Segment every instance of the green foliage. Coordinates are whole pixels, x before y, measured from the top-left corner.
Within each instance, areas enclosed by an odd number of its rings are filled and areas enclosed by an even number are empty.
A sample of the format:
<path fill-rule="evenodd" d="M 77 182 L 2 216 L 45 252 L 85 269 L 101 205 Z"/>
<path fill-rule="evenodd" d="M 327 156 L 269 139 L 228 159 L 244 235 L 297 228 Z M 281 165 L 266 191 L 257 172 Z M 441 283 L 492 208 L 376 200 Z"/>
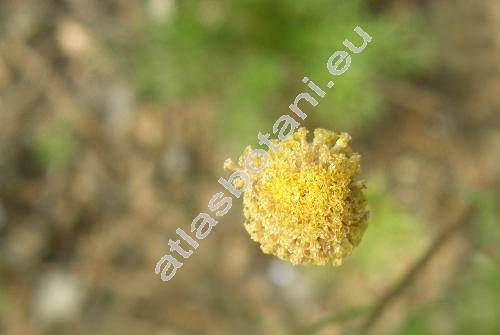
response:
<path fill-rule="evenodd" d="M 397 205 L 387 194 L 384 181 L 381 177 L 375 176 L 369 179 L 366 192 L 370 213 L 369 225 L 360 245 L 353 253 L 350 262 L 367 274 L 367 277 L 377 280 L 390 281 L 399 276 L 409 263 L 414 261 L 423 251 L 428 242 L 429 237 L 425 232 L 422 223 Z"/>
<path fill-rule="evenodd" d="M 40 133 L 34 140 L 33 146 L 35 154 L 42 164 L 46 166 L 64 166 L 70 162 L 76 149 L 76 142 L 71 127 L 63 122 L 55 121 Z"/>
<path fill-rule="evenodd" d="M 375 17 L 368 14 L 360 1 L 355 1 L 344 7 L 342 13 L 335 12 L 339 17 L 331 20 L 341 19 L 341 24 L 332 30 L 328 26 L 329 21 L 325 22 L 326 30 L 330 29 L 331 35 L 335 37 L 335 49 L 331 46 L 323 51 L 328 54 L 315 64 L 311 63 L 308 73 L 314 73 L 313 77 L 320 83 L 325 83 L 333 77 L 325 70 L 325 60 L 333 50 L 341 50 L 346 48 L 341 45 L 345 37 L 357 45 L 360 39 L 352 30 L 356 25 L 360 26 L 372 36 L 373 40 L 361 54 L 352 55 L 352 64 L 347 72 L 334 81 L 336 85 L 322 102 L 317 112 L 321 123 L 331 127 L 338 127 L 349 130 L 370 126 L 375 121 L 381 117 L 387 108 L 383 89 L 380 84 L 388 79 L 397 80 L 408 80 L 434 67 L 436 63 L 432 39 L 426 31 L 423 19 L 417 14 L 388 17 Z"/>
<path fill-rule="evenodd" d="M 5 290 L 5 286 L 3 282 L 1 280 L 0 283 L 0 309 L 1 309 L 6 305 L 7 299 Z"/>
<path fill-rule="evenodd" d="M 314 110 L 308 109 L 309 119 L 323 127 L 345 130 L 368 125 L 382 115 L 385 108 L 383 93 L 378 89 L 381 78 L 406 78 L 417 75 L 433 66 L 432 42 L 422 19 L 416 14 L 408 15 L 376 16 L 368 11 L 367 1 L 332 1 L 322 0 L 313 2 L 295 1 L 231 1 L 227 0 L 218 2 L 194 1 L 178 2 L 173 17 L 163 23 L 152 22 L 146 26 L 138 50 L 131 55 L 134 80 L 143 98 L 164 102 L 182 99 L 186 100 L 206 95 L 214 95 L 219 103 L 224 126 L 231 123 L 231 127 L 222 127 L 225 136 L 247 141 L 250 131 L 254 136 L 266 122 L 269 130 L 273 117 L 287 112 L 290 101 L 305 88 L 301 80 L 306 75 L 327 91 L 326 84 L 332 77 L 326 69 L 326 61 L 334 51 L 344 49 L 342 42 L 346 37 L 356 43 L 360 39 L 353 30 L 358 24 L 375 38 L 362 54 L 354 55 L 350 70 L 336 80 L 336 85 Z"/>
<path fill-rule="evenodd" d="M 431 327 L 428 321 L 428 316 L 423 311 L 418 311 L 409 317 L 404 324 L 394 335 L 419 335 L 426 334 L 428 335 L 437 333 L 431 331 Z"/>
<path fill-rule="evenodd" d="M 500 270 L 497 265 L 479 254 L 475 254 L 470 260 L 465 273 L 462 273 L 441 298 L 415 311 L 394 335 L 432 334 L 443 335 L 496 334 L 500 333 L 500 321 L 497 314 L 500 309 Z"/>
<path fill-rule="evenodd" d="M 282 83 L 284 79 L 284 75 L 278 61 L 272 57 L 257 56 L 246 59 L 244 63 L 235 76 L 231 76 L 230 80 L 235 83 L 228 87 L 224 95 L 222 110 L 222 118 L 219 123 L 221 130 L 237 128 L 239 132 L 239 138 L 243 144 L 256 144 L 256 129 L 263 130 L 268 129 L 272 121 L 267 109 L 262 107 L 271 103 L 275 92 Z"/>
<path fill-rule="evenodd" d="M 474 194 L 473 199 L 477 208 L 478 220 L 478 224 L 474 226 L 475 230 L 476 244 L 477 242 L 479 248 L 485 248 L 496 247 L 500 245 L 500 230 L 498 229 L 498 225 L 500 217 L 500 213 L 498 200 L 494 194 L 484 192 Z"/>
<path fill-rule="evenodd" d="M 498 227 L 499 212 L 497 199 L 493 194 L 480 192 L 470 195 L 476 206 L 477 219 L 473 232 L 476 253 L 471 254 L 464 263 L 465 268 L 442 296 L 436 301 L 415 311 L 396 334 L 401 335 L 426 334 L 437 334 L 441 335 L 452 334 L 500 334 L 500 321 L 497 314 L 500 309 L 500 269 L 493 259 L 485 255 L 484 251 L 490 249 L 495 250 L 500 242 Z M 437 318 L 442 328 L 438 332 L 435 328 Z"/>
<path fill-rule="evenodd" d="M 449 303 L 442 308 L 450 313 L 449 317 L 454 329 L 453 334 L 500 334 L 500 321 L 498 317 L 498 311 L 500 311 L 500 268 L 490 260 L 478 254 L 473 257 L 470 271 L 465 275 L 449 293 Z"/>

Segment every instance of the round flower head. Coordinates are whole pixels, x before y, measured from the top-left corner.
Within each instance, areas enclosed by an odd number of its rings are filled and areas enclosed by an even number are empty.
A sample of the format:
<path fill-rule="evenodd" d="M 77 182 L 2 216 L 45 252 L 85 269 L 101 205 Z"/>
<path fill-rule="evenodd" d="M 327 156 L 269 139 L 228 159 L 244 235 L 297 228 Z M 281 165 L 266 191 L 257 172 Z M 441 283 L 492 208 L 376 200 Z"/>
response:
<path fill-rule="evenodd" d="M 352 152 L 349 146 L 350 136 L 346 133 L 337 133 L 322 129 L 315 129 L 312 144 L 307 141 L 307 130 L 301 127 L 297 132 L 284 141 L 273 140 L 267 154 L 256 156 L 248 146 L 236 164 L 229 160 L 224 164 L 226 168 L 245 172 L 249 179 L 249 187 L 245 188 L 243 201 L 245 221 L 244 225 L 253 240 L 259 243 L 263 252 L 273 254 L 282 259 L 290 261 L 294 264 L 304 264 L 311 263 L 320 265 L 329 264 L 336 266 L 341 264 L 343 258 L 350 254 L 353 248 L 358 245 L 367 226 L 367 217 L 366 204 L 362 191 L 365 182 L 360 179 L 360 155 Z M 235 187 L 242 187 L 241 180 L 235 180 Z M 264 166 L 258 172 L 256 166 Z"/>

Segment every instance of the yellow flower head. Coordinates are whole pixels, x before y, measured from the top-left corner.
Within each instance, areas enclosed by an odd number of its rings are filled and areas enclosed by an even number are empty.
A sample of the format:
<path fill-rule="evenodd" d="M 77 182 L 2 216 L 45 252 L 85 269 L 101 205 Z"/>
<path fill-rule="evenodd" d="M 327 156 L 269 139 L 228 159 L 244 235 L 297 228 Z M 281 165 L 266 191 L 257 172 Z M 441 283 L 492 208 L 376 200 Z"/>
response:
<path fill-rule="evenodd" d="M 263 252 L 273 254 L 284 260 L 288 260 L 295 264 L 304 264 L 311 263 L 320 265 L 329 264 L 336 266 L 341 264 L 343 258 L 350 254 L 353 248 L 358 245 L 367 226 L 367 217 L 366 204 L 362 191 L 365 182 L 360 179 L 360 155 L 352 152 L 349 146 L 350 136 L 346 133 L 337 133 L 322 129 L 315 129 L 312 143 L 307 142 L 307 129 L 301 128 L 289 138 L 281 142 L 273 140 L 278 147 L 269 149 L 267 163 L 259 172 L 245 170 L 245 160 L 250 158 L 251 148 L 247 147 L 236 164 L 229 160 L 225 162 L 225 168 L 247 172 L 251 185 L 245 191 L 243 200 L 245 221 L 244 225 L 253 240 L 259 243 Z M 253 165 L 261 167 L 262 157 L 253 157 Z"/>

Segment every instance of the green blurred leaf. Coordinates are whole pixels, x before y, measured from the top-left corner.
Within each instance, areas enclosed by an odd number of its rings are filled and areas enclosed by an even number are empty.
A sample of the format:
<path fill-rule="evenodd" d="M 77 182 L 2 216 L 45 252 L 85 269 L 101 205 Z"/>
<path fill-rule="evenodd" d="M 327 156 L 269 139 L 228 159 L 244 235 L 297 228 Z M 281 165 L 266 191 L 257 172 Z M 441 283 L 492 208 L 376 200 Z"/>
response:
<path fill-rule="evenodd" d="M 240 127 L 228 134 L 231 139 L 248 140 L 250 132 L 265 122 L 272 108 L 276 117 L 280 104 L 284 113 L 295 95 L 304 90 L 301 78 L 305 75 L 329 92 L 307 120 L 323 127 L 347 130 L 368 126 L 381 117 L 387 108 L 378 84 L 380 77 L 408 79 L 432 68 L 436 65 L 433 41 L 425 22 L 417 11 L 376 15 L 370 11 L 367 1 L 320 0 L 313 2 L 246 0 L 236 2 L 227 0 L 208 4 L 201 1 L 178 2 L 174 17 L 165 23 L 152 22 L 145 27 L 142 39 L 131 54 L 132 73 L 142 98 L 163 102 L 187 100 L 205 95 L 215 96 L 221 103 L 222 125 L 239 123 Z M 337 50 L 344 49 L 342 42 L 347 38 L 353 41 L 359 36 L 352 30 L 359 25 L 373 36 L 373 40 L 363 53 L 354 55 L 349 71 L 336 80 L 336 86 L 328 91 L 326 84 L 331 78 L 326 68 L 327 58 Z M 297 78 L 293 81 L 283 80 L 286 78 Z"/>
<path fill-rule="evenodd" d="M 76 143 L 73 132 L 70 126 L 63 122 L 59 121 L 55 121 L 42 131 L 34 140 L 33 146 L 35 154 L 42 163 L 46 166 L 66 166 L 72 159 L 76 149 Z"/>
<path fill-rule="evenodd" d="M 429 236 L 425 233 L 423 224 L 415 217 L 398 206 L 388 194 L 384 179 L 380 176 L 372 176 L 368 182 L 366 193 L 370 211 L 369 226 L 360 244 L 353 252 L 352 259 L 348 262 L 354 265 L 361 271 L 374 280 L 390 281 L 395 278 L 412 262 L 422 253 L 429 241 Z"/>
<path fill-rule="evenodd" d="M 275 92 L 285 79 L 279 62 L 271 57 L 262 57 L 256 56 L 247 58 L 238 72 L 230 78 L 232 85 L 228 87 L 227 94 L 223 101 L 223 107 L 222 118 L 219 129 L 221 136 L 225 137 L 229 135 L 232 138 L 238 138 L 238 145 L 245 146 L 249 144 L 256 143 L 257 133 L 261 130 L 268 129 L 273 123 L 269 107 L 275 96 Z"/>

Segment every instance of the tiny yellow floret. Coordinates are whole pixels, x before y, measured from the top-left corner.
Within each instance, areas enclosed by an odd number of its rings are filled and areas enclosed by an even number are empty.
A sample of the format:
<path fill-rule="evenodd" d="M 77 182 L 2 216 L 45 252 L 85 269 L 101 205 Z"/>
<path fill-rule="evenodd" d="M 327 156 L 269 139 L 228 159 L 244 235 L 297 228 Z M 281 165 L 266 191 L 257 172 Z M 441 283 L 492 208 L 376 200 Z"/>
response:
<path fill-rule="evenodd" d="M 244 192 L 243 202 L 245 221 L 244 225 L 253 240 L 259 243 L 263 252 L 275 255 L 294 264 L 340 265 L 343 259 L 351 253 L 354 247 L 358 245 L 367 226 L 367 217 L 366 202 L 362 191 L 365 185 L 360 176 L 360 155 L 352 152 L 349 144 L 351 137 L 346 133 L 338 133 L 322 129 L 315 129 L 312 143 L 307 142 L 307 130 L 301 127 L 297 132 L 284 141 L 273 140 L 273 143 L 280 146 L 268 149 L 268 162 L 260 172 L 249 171 L 245 167 L 245 162 L 252 150 L 247 146 L 237 164 L 229 160 L 225 162 L 225 168 L 246 172 L 251 182 Z M 257 157 L 253 162 L 255 166 L 261 165 L 262 161 Z"/>

